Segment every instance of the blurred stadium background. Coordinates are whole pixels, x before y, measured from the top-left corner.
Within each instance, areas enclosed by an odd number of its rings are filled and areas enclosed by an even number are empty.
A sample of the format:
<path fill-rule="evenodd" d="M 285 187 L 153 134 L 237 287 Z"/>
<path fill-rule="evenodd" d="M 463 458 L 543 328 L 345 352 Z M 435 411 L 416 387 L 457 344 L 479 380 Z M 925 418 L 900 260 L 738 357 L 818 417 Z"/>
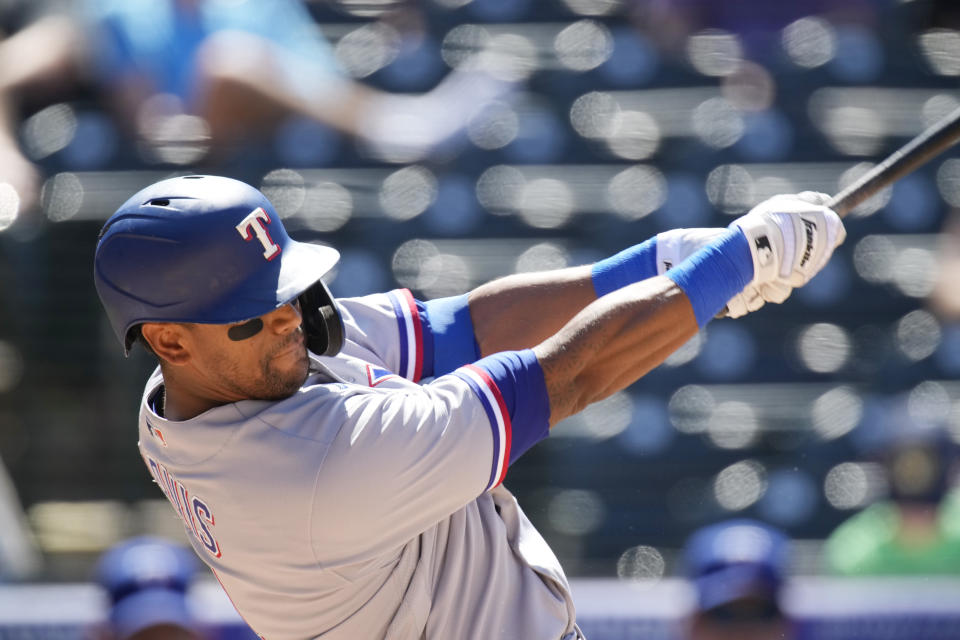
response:
<path fill-rule="evenodd" d="M 98 554 L 121 539 L 146 532 L 182 539 L 182 527 L 141 465 L 133 430 L 143 381 L 153 364 L 139 349 L 125 361 L 97 301 L 89 273 L 99 225 L 130 194 L 161 177 L 188 172 L 226 174 L 257 185 L 272 199 L 295 237 L 332 243 L 344 256 L 330 287 L 342 297 L 402 286 L 425 298 L 456 294 L 501 274 L 587 263 L 672 227 L 725 225 L 768 195 L 811 189 L 834 194 L 882 157 L 960 104 L 960 11 L 952 0 L 795 1 L 435 0 L 416 3 L 342 0 L 307 4 L 345 71 L 366 83 L 396 92 L 426 91 L 470 50 L 487 45 L 508 55 L 527 81 L 516 100 L 494 105 L 473 118 L 458 145 L 425 159 L 373 157 L 353 140 L 319 124 L 291 117 L 272 138 L 215 165 L 207 161 L 202 123 L 189 122 L 148 147 L 123 137 L 91 88 L 80 88 L 54 104 L 21 103 L 20 141 L 45 177 L 39 211 L 17 211 L 16 200 L 0 187 L 0 454 L 7 473 L 0 475 L 0 574 L 12 585 L 0 590 L 0 638 L 6 614 L 38 599 L 31 587 L 86 583 Z M 951 150 L 861 207 L 848 224 L 848 239 L 825 271 L 787 303 L 736 321 L 718 320 L 642 381 L 568 421 L 513 467 L 507 483 L 532 519 L 593 603 L 609 600 L 594 578 L 668 578 L 675 574 L 677 551 L 694 528 L 728 516 L 747 515 L 781 527 L 797 541 L 794 575 L 816 580 L 822 572 L 822 542 L 843 520 L 886 493 L 887 481 L 871 452 L 894 432 L 935 425 L 960 440 L 960 306 L 952 267 L 960 248 L 952 230 L 960 203 L 960 154 Z M 8 33 L 22 26 L 37 3 L 0 1 L 0 23 Z M 653 618 L 677 608 L 667 579 L 643 597 Z M 952 595 L 953 626 L 940 637 L 960 637 L 958 587 L 945 584 L 931 592 Z M 68 592 L 74 606 L 96 596 Z M 828 602 L 828 586 L 808 591 Z"/>

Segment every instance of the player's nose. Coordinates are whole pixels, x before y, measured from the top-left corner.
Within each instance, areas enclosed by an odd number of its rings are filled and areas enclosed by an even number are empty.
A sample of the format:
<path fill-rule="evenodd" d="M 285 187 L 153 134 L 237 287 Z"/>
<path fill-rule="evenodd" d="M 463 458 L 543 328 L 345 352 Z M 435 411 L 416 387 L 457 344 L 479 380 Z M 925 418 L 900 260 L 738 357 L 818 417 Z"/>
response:
<path fill-rule="evenodd" d="M 269 325 L 279 334 L 285 334 L 291 332 L 301 325 L 302 318 L 299 305 L 299 301 L 295 300 L 278 308 L 266 316 L 265 319 Z"/>

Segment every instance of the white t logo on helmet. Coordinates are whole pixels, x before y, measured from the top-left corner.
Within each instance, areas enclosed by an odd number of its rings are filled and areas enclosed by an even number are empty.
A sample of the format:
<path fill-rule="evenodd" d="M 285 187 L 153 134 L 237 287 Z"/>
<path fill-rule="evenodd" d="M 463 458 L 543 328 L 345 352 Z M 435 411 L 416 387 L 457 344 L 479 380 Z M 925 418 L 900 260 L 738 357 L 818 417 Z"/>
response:
<path fill-rule="evenodd" d="M 270 223 L 271 219 L 269 215 L 262 207 L 258 207 L 243 219 L 236 227 L 241 236 L 244 240 L 249 241 L 253 239 L 254 234 L 264 248 L 263 255 L 265 259 L 271 260 L 281 253 L 281 247 L 273 241 L 267 229 L 266 225 Z"/>

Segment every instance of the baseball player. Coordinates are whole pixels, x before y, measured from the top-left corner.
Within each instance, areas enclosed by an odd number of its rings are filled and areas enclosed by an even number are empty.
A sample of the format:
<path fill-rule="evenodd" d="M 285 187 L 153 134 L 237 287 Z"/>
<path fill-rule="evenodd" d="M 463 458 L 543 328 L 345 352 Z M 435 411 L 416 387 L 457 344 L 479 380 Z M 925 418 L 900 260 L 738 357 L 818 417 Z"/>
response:
<path fill-rule="evenodd" d="M 110 321 L 126 352 L 137 342 L 155 354 L 160 364 L 146 384 L 139 417 L 139 446 L 144 462 L 185 525 L 189 538 L 252 629 L 265 639 L 581 639 L 568 583 L 556 558 L 502 483 L 510 465 L 561 420 L 638 380 L 726 307 L 730 316 L 742 315 L 768 301 L 780 302 L 822 268 L 845 234 L 841 221 L 818 194 L 773 197 L 725 229 L 669 231 L 596 264 L 543 273 L 514 275 L 481 286 L 465 295 L 422 302 L 403 290 L 335 301 L 321 279 L 339 260 L 334 248 L 290 240 L 271 203 L 257 190 L 233 179 L 189 175 L 159 182 L 134 195 L 106 222 L 96 249 L 95 282 Z"/>

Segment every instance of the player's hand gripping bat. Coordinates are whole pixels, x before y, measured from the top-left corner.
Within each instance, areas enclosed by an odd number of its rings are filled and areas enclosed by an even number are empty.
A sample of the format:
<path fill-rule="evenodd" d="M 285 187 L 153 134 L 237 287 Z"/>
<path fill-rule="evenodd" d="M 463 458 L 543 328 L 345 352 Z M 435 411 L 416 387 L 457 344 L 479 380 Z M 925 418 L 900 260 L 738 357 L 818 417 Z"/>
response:
<path fill-rule="evenodd" d="M 911 172 L 957 142 L 960 137 L 960 107 L 942 119 L 929 127 L 889 156 L 839 193 L 823 204 L 837 213 L 841 218 L 846 216 L 860 204 L 897 180 Z M 742 301 L 733 314 L 730 307 L 725 307 L 716 317 L 728 316 L 737 317 L 763 305 L 744 305 Z M 760 299 L 759 291 L 753 290 L 755 301 Z M 781 293 L 783 298 L 790 294 L 788 289 Z M 780 301 L 763 295 L 769 301 Z"/>

